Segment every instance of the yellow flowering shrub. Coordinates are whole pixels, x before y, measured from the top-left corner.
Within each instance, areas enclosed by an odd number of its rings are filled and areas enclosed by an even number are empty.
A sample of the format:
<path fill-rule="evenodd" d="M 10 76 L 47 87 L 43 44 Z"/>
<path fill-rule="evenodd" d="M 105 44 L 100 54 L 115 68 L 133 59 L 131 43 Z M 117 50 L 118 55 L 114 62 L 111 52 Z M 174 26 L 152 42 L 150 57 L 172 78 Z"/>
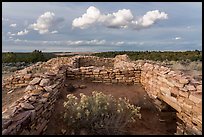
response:
<path fill-rule="evenodd" d="M 76 132 L 81 130 L 79 129 L 85 129 L 94 134 L 119 134 L 121 133 L 123 128 L 129 123 L 134 122 L 137 118 L 141 118 L 140 109 L 141 108 L 130 104 L 128 99 L 124 98 L 124 99 L 120 98 L 118 99 L 112 98 L 114 97 L 110 95 L 106 95 L 101 92 L 92 91 L 92 96 L 87 96 L 81 93 L 80 94 L 80 98 L 78 98 L 72 94 L 68 94 L 67 97 L 67 101 L 63 103 L 66 110 L 64 114 L 64 118 L 66 123 L 67 123 L 68 127 L 76 131 Z"/>

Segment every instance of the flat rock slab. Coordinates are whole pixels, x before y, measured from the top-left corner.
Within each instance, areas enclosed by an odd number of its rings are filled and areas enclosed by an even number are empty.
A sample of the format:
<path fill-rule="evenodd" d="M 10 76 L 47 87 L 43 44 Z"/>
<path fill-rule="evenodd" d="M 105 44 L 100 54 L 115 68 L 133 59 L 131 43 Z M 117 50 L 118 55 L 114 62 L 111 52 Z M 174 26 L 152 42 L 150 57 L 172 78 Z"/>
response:
<path fill-rule="evenodd" d="M 31 96 L 29 99 L 29 101 L 34 102 L 36 101 L 36 96 Z"/>
<path fill-rule="evenodd" d="M 49 86 L 44 86 L 46 87 L 42 87 L 48 92 L 51 92 L 52 90 L 53 89 Z"/>
<path fill-rule="evenodd" d="M 22 108 L 30 110 L 30 109 L 34 109 L 34 106 L 28 103 L 21 103 L 20 105 Z"/>
<path fill-rule="evenodd" d="M 50 81 L 49 79 L 42 79 L 39 85 L 42 86 L 47 86 Z"/>
<path fill-rule="evenodd" d="M 32 85 L 28 85 L 25 90 L 25 92 L 34 90 L 36 88 Z"/>
<path fill-rule="evenodd" d="M 29 84 L 32 85 L 38 84 L 41 80 L 42 79 L 37 77 L 35 78 L 31 81 L 30 82 Z"/>
<path fill-rule="evenodd" d="M 20 113 L 13 118 L 12 120 L 14 121 L 18 121 L 24 119 L 25 119 L 30 116 L 31 112 L 32 111 L 25 111 L 21 113 Z"/>
<path fill-rule="evenodd" d="M 86 88 L 88 86 L 84 85 L 80 85 L 79 88 L 82 89 Z"/>
<path fill-rule="evenodd" d="M 35 96 L 39 95 L 43 92 L 42 89 L 36 89 L 32 91 L 28 94 Z"/>
<path fill-rule="evenodd" d="M 26 74 L 24 77 L 24 79 L 28 80 L 29 79 L 32 77 L 32 74 Z"/>

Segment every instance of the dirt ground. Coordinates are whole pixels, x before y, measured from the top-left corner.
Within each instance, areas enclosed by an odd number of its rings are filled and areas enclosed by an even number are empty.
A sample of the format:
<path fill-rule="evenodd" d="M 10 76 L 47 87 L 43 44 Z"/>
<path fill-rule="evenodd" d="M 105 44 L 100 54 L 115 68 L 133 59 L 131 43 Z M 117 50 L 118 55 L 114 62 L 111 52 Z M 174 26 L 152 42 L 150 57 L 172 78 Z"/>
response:
<path fill-rule="evenodd" d="M 71 83 L 72 84 L 82 85 L 82 84 L 87 86 L 87 88 L 82 89 L 78 89 L 74 92 L 72 93 L 76 96 L 79 97 L 79 93 L 83 93 L 86 95 L 91 95 L 91 92 L 95 90 L 95 91 L 99 91 L 104 93 L 105 94 L 111 94 L 114 98 L 124 97 L 128 98 L 132 104 L 136 105 L 141 107 L 141 111 L 142 119 L 137 121 L 136 123 L 132 125 L 128 125 L 127 130 L 127 134 L 134 135 L 173 135 L 176 131 L 176 120 L 175 113 L 173 112 L 162 112 L 158 111 L 144 90 L 141 85 L 107 85 L 103 83 L 92 83 L 87 81 L 75 80 L 68 80 L 67 84 Z M 62 134 L 62 130 L 64 130 L 68 131 L 67 126 L 66 128 L 66 123 L 63 122 L 63 114 L 64 112 L 63 103 L 66 99 L 66 95 L 70 93 L 65 89 L 63 89 L 54 109 L 54 111 L 51 117 L 47 128 L 46 135 L 58 135 Z M 64 133 L 67 134 L 69 133 Z"/>
<path fill-rule="evenodd" d="M 21 88 L 19 88 L 14 90 L 13 92 L 8 94 L 9 91 L 7 91 L 4 89 L 2 89 L 2 111 L 3 111 L 7 108 L 14 102 L 22 97 L 25 93 L 24 94 L 25 87 Z"/>

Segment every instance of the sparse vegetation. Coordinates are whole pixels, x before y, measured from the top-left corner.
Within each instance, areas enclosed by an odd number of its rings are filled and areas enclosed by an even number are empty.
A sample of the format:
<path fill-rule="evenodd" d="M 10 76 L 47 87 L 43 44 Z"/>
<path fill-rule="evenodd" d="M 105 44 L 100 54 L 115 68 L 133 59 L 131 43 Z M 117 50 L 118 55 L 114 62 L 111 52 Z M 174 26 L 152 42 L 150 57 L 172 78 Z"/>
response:
<path fill-rule="evenodd" d="M 156 51 L 124 51 L 106 52 L 97 53 L 93 54 L 93 55 L 101 57 L 109 57 L 113 58 L 117 55 L 126 54 L 130 57 L 131 60 L 140 60 L 138 59 L 145 60 L 163 61 L 167 60 L 170 61 L 184 61 L 188 60 L 193 61 L 202 61 L 202 51 L 195 50 L 195 51 L 176 52 L 164 51 L 166 52 Z"/>
<path fill-rule="evenodd" d="M 33 52 L 29 53 L 14 53 L 12 52 L 2 53 L 2 62 L 5 63 L 10 63 L 23 62 L 30 63 L 30 62 L 34 63 L 40 61 L 46 61 L 56 56 L 52 53 L 43 53 L 42 51 L 38 50 L 34 50 Z"/>
<path fill-rule="evenodd" d="M 81 93 L 79 98 L 78 98 L 72 94 L 68 94 L 67 97 L 68 101 L 64 102 L 64 106 L 66 110 L 64 114 L 64 118 L 66 123 L 69 128 L 69 129 L 74 130 L 75 134 L 79 133 L 82 129 L 87 131 L 88 133 L 95 134 L 122 134 L 122 129 L 128 124 L 136 121 L 136 119 L 141 118 L 141 116 L 140 111 L 139 113 L 140 108 L 130 104 L 129 100 L 120 98 L 118 100 L 113 98 L 114 97 L 110 95 L 106 95 L 101 92 L 98 92 L 94 91 L 93 93 L 92 91 L 92 96 L 87 96 Z"/>

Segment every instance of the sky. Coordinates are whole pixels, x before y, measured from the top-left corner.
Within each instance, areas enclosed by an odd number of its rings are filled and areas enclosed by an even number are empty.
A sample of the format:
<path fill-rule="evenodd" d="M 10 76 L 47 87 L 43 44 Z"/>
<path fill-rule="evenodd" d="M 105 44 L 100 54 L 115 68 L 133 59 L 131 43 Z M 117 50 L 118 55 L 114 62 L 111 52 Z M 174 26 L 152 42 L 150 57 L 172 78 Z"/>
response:
<path fill-rule="evenodd" d="M 129 51 L 175 51 L 198 50 L 202 50 L 202 2 L 57 2 L 2 2 L 2 52 L 31 52 L 36 49 L 45 52 L 82 52 Z"/>

